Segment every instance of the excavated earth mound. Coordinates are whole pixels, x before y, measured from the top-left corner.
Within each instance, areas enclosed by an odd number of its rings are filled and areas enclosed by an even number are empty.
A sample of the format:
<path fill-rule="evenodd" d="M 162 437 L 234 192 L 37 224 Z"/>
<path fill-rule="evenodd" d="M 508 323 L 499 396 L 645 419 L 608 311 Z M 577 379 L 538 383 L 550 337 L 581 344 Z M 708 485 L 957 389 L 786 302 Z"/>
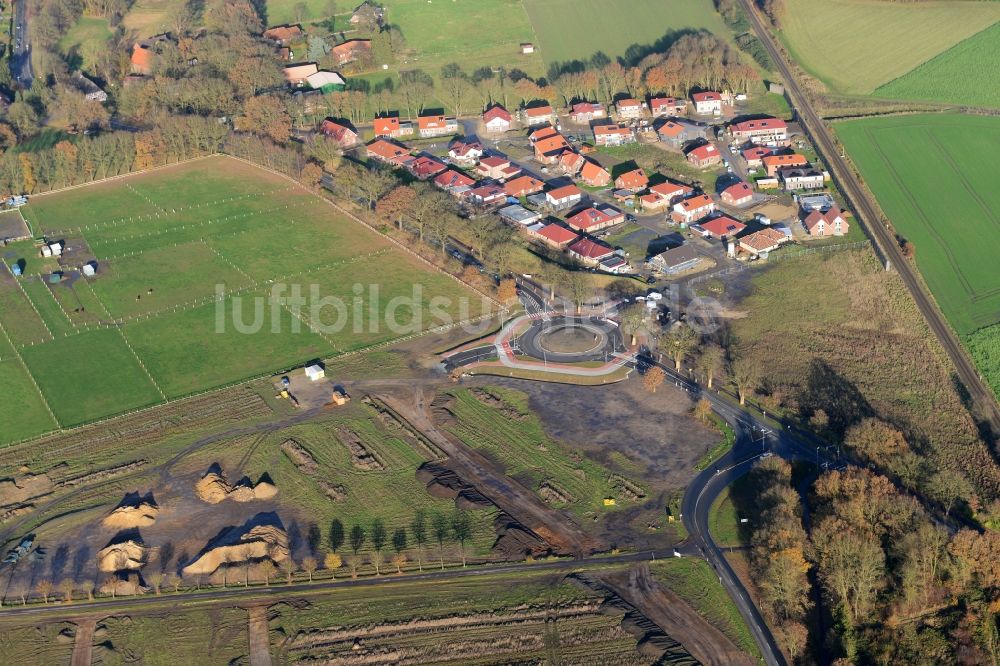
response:
<path fill-rule="evenodd" d="M 145 564 L 147 550 L 142 544 L 130 539 L 119 543 L 111 544 L 97 553 L 98 568 L 101 572 L 110 573 L 120 571 L 139 570 Z"/>
<path fill-rule="evenodd" d="M 272 525 L 258 525 L 241 535 L 237 541 L 208 549 L 183 569 L 183 575 L 209 575 L 224 564 L 230 564 L 256 560 L 269 559 L 277 563 L 286 560 L 289 556 L 289 544 L 286 532 L 280 528 Z"/>

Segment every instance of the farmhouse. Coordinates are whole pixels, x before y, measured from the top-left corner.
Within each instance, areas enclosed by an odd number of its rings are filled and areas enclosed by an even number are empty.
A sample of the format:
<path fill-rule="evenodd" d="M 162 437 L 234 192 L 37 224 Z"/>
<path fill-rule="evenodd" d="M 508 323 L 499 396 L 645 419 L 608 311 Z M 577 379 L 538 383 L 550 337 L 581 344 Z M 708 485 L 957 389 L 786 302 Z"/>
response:
<path fill-rule="evenodd" d="M 442 114 L 434 114 L 430 115 L 417 117 L 417 125 L 418 133 L 421 138 L 429 138 L 448 135 L 457 133 L 458 128 L 458 124 L 456 120 L 452 118 L 447 118 Z"/>
<path fill-rule="evenodd" d="M 687 161 L 698 168 L 707 168 L 721 163 L 722 159 L 721 155 L 717 148 L 711 143 L 706 143 L 691 149 L 686 156 Z"/>
<path fill-rule="evenodd" d="M 783 168 L 778 171 L 778 177 L 784 190 L 789 191 L 795 191 L 805 189 L 822 189 L 825 185 L 825 176 L 823 172 L 817 169 L 810 167 L 801 168 L 797 167 L 791 168 Z"/>
<path fill-rule="evenodd" d="M 366 145 L 366 154 L 368 158 L 373 159 L 395 166 L 407 166 L 414 160 L 407 149 L 393 142 L 382 139 L 377 139 Z"/>
<path fill-rule="evenodd" d="M 313 62 L 295 64 L 284 67 L 283 71 L 286 82 L 290 85 L 295 86 L 301 85 L 307 82 L 308 77 L 319 72 L 318 66 Z"/>
<path fill-rule="evenodd" d="M 587 265 L 594 265 L 614 254 L 614 249 L 607 245 L 601 242 L 587 238 L 581 238 L 568 246 L 568 250 L 571 255 Z"/>
<path fill-rule="evenodd" d="M 386 137 L 395 138 L 413 135 L 413 124 L 409 122 L 402 123 L 397 115 L 389 116 L 376 117 L 373 121 L 373 132 L 376 137 Z"/>
<path fill-rule="evenodd" d="M 552 223 L 546 225 L 536 233 L 542 240 L 548 244 L 558 248 L 564 248 L 571 242 L 578 238 L 578 234 L 571 230 L 558 224 Z"/>
<path fill-rule="evenodd" d="M 483 177 L 501 180 L 512 177 L 520 173 L 521 169 L 512 163 L 510 159 L 501 155 L 492 155 L 481 158 L 476 168 L 476 172 Z"/>
<path fill-rule="evenodd" d="M 750 203 L 753 198 L 753 190 L 746 182 L 740 181 L 722 190 L 720 197 L 723 203 L 732 206 L 742 206 Z"/>
<path fill-rule="evenodd" d="M 335 120 L 331 118 L 326 118 L 321 124 L 319 129 L 322 134 L 331 138 L 343 149 L 351 148 L 355 146 L 359 143 L 359 135 L 347 122 Z"/>
<path fill-rule="evenodd" d="M 655 117 L 674 116 L 683 114 L 687 108 L 687 104 L 686 100 L 670 97 L 659 97 L 650 99 L 649 106 L 651 114 Z"/>
<path fill-rule="evenodd" d="M 507 182 L 504 188 L 505 193 L 510 196 L 519 198 L 542 191 L 544 187 L 544 183 L 537 179 L 527 175 L 524 175 Z"/>
<path fill-rule="evenodd" d="M 611 182 L 611 177 L 609 172 L 594 161 L 583 158 L 583 164 L 580 170 L 579 177 L 582 182 L 588 186 L 593 187 L 602 187 L 607 185 Z"/>
<path fill-rule="evenodd" d="M 649 180 L 642 168 L 638 168 L 620 175 L 615 181 L 615 188 L 628 191 L 634 194 L 644 189 L 648 186 Z"/>
<path fill-rule="evenodd" d="M 624 215 L 618 211 L 608 208 L 601 210 L 592 207 L 583 210 L 568 218 L 566 222 L 569 227 L 575 230 L 585 233 L 592 233 L 608 227 L 613 226 L 624 221 Z"/>
<path fill-rule="evenodd" d="M 773 151 L 769 148 L 756 146 L 754 147 L 743 150 L 741 154 L 746 163 L 748 168 L 755 169 L 762 166 L 762 158 L 772 155 Z"/>
<path fill-rule="evenodd" d="M 788 146 L 787 123 L 783 120 L 771 117 L 754 120 L 747 120 L 730 125 L 729 131 L 734 140 L 747 141 L 757 145 L 776 146 Z"/>
<path fill-rule="evenodd" d="M 716 211 L 716 205 L 712 199 L 703 193 L 678 202 L 674 204 L 671 216 L 676 222 L 689 224 L 705 217 Z"/>
<path fill-rule="evenodd" d="M 711 91 L 692 93 L 692 99 L 696 113 L 706 115 L 710 114 L 717 115 L 721 115 L 723 102 L 722 95 L 718 92 Z"/>
<path fill-rule="evenodd" d="M 804 156 L 794 153 L 793 154 L 771 155 L 762 157 L 761 162 L 765 169 L 769 177 L 775 177 L 780 169 L 790 167 L 807 167 L 809 163 Z"/>
<path fill-rule="evenodd" d="M 523 115 L 526 123 L 529 127 L 541 125 L 546 123 L 555 124 L 556 120 L 556 113 L 550 105 L 542 105 L 523 109 Z"/>
<path fill-rule="evenodd" d="M 846 235 L 849 230 L 849 224 L 843 216 L 839 208 L 835 205 L 824 212 L 813 210 L 802 220 L 802 224 L 808 234 L 812 236 L 839 236 Z"/>
<path fill-rule="evenodd" d="M 705 234 L 721 240 L 728 237 L 733 238 L 747 228 L 744 223 L 724 215 L 699 223 Z"/>
<path fill-rule="evenodd" d="M 617 114 L 620 119 L 637 119 L 643 117 L 643 103 L 636 99 L 629 98 L 618 100 L 615 105 Z"/>
<path fill-rule="evenodd" d="M 331 50 L 330 55 L 338 65 L 343 65 L 350 62 L 361 59 L 370 55 L 372 51 L 371 41 L 367 39 L 352 39 L 336 45 Z"/>
<path fill-rule="evenodd" d="M 501 186 L 494 184 L 484 184 L 472 189 L 465 193 L 465 199 L 474 205 L 481 206 L 487 206 L 502 203 L 506 201 L 506 195 Z"/>
<path fill-rule="evenodd" d="M 457 139 L 449 146 L 449 158 L 454 162 L 463 166 L 474 166 L 483 154 L 483 146 L 478 140 L 470 139 Z"/>
<path fill-rule="evenodd" d="M 306 82 L 311 89 L 318 90 L 325 94 L 344 89 L 346 82 L 338 73 L 320 70 L 310 75 L 306 78 Z"/>
<path fill-rule="evenodd" d="M 571 207 L 581 201 L 583 193 L 576 185 L 570 184 L 549 191 L 545 193 L 546 203 L 555 210 L 560 210 Z"/>
<path fill-rule="evenodd" d="M 304 34 L 300 25 L 296 24 L 285 24 L 272 27 L 265 30 L 262 36 L 280 46 L 287 46 L 292 42 L 302 38 Z"/>
<path fill-rule="evenodd" d="M 448 169 L 437 175 L 434 179 L 434 184 L 440 188 L 456 196 L 460 195 L 469 190 L 474 185 L 476 181 L 470 177 L 458 171 Z"/>
<path fill-rule="evenodd" d="M 427 180 L 439 174 L 447 169 L 446 165 L 435 157 L 427 155 L 421 155 L 409 163 L 408 168 L 414 176 L 421 180 Z"/>
<path fill-rule="evenodd" d="M 512 116 L 503 106 L 495 105 L 484 112 L 482 119 L 486 131 L 495 134 L 506 132 L 510 129 L 512 121 Z"/>
<path fill-rule="evenodd" d="M 497 212 L 502 219 L 512 224 L 516 224 L 527 227 L 537 222 L 542 218 L 541 214 L 526 208 L 517 203 L 509 206 L 502 208 Z"/>
<path fill-rule="evenodd" d="M 152 72 L 154 53 L 152 49 L 152 45 L 144 42 L 140 42 L 133 45 L 130 60 L 131 67 L 130 68 L 131 73 L 143 76 L 149 76 Z"/>
<path fill-rule="evenodd" d="M 650 262 L 654 268 L 658 269 L 667 274 L 676 274 L 695 267 L 700 261 L 700 257 L 694 247 L 689 245 L 681 245 L 681 246 L 670 249 L 652 258 Z"/>
<path fill-rule="evenodd" d="M 570 117 L 573 122 L 579 124 L 588 124 L 593 120 L 607 118 L 606 108 L 601 103 L 581 102 L 572 106 L 570 110 Z"/>
<path fill-rule="evenodd" d="M 616 124 L 610 124 L 608 125 L 598 125 L 593 127 L 593 132 L 596 146 L 618 146 L 635 142 L 635 135 L 631 128 L 626 127 Z"/>
<path fill-rule="evenodd" d="M 762 230 L 748 235 L 739 239 L 739 247 L 744 251 L 754 256 L 770 252 L 778 248 L 781 244 L 790 240 L 790 238 L 780 231 L 773 228 L 766 228 Z"/>

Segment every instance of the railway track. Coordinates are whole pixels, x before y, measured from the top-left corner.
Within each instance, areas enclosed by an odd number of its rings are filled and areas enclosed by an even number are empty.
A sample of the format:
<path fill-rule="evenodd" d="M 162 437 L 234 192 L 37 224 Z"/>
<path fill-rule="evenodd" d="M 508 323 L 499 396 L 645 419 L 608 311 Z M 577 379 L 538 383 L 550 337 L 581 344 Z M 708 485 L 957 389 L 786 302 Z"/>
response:
<path fill-rule="evenodd" d="M 978 416 L 990 424 L 994 437 L 1000 435 L 1000 405 L 966 352 L 960 341 L 932 298 L 926 291 L 915 267 L 904 257 L 893 232 L 882 220 L 877 206 L 865 190 L 839 151 L 830 131 L 819 116 L 813 109 L 798 83 L 788 63 L 751 0 L 739 0 L 755 32 L 769 53 L 785 83 L 786 92 L 802 126 L 809 135 L 868 235 L 873 239 L 880 253 L 898 273 L 932 332 L 938 340 L 954 366 L 957 377 L 965 388 L 974 405 L 979 408 Z"/>

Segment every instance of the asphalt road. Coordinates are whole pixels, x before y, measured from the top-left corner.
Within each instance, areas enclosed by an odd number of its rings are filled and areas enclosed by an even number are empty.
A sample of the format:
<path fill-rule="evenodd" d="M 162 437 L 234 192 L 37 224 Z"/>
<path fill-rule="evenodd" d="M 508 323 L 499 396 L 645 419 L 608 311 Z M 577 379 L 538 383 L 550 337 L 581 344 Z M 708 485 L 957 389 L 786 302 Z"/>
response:
<path fill-rule="evenodd" d="M 14 8 L 15 12 L 14 25 L 14 46 L 10 60 L 11 72 L 16 86 L 26 90 L 32 86 L 33 76 L 31 61 L 31 51 L 28 30 L 28 0 L 17 0 Z"/>
<path fill-rule="evenodd" d="M 982 408 L 995 433 L 1000 433 L 1000 405 L 981 377 L 978 370 L 969 358 L 954 332 L 930 296 L 924 291 L 922 282 L 914 266 L 904 258 L 892 231 L 882 223 L 876 206 L 864 189 L 837 148 L 829 130 L 810 105 L 797 82 L 791 69 L 778 48 L 751 0 L 739 0 L 755 31 L 781 73 L 792 106 L 796 111 L 800 122 L 828 166 L 833 176 L 870 235 L 875 239 L 883 255 L 896 270 L 914 299 L 921 313 L 954 365 L 959 379 L 975 403 Z"/>

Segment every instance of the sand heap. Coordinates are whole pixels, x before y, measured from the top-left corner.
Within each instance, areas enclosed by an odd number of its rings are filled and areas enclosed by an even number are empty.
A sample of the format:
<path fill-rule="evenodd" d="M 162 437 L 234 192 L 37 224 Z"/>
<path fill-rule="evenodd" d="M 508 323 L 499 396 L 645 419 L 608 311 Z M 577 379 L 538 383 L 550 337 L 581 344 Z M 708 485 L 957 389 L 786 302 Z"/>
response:
<path fill-rule="evenodd" d="M 130 529 L 151 526 L 155 521 L 159 512 L 158 505 L 147 499 L 141 499 L 134 503 L 124 503 L 117 508 L 103 520 L 103 525 L 110 528 L 121 529 Z"/>
<path fill-rule="evenodd" d="M 289 555 L 288 537 L 283 529 L 270 525 L 257 525 L 241 536 L 238 541 L 206 550 L 193 562 L 183 569 L 183 575 L 209 575 L 224 564 L 239 563 L 254 560 L 270 559 L 275 562 L 285 561 Z"/>
<path fill-rule="evenodd" d="M 276 495 L 278 491 L 275 485 L 265 476 L 254 485 L 250 484 L 249 480 L 244 479 L 234 485 L 230 485 L 224 473 L 220 471 L 217 465 L 213 465 L 207 473 L 196 483 L 195 490 L 198 496 L 204 501 L 211 504 L 217 504 L 227 499 L 242 502 L 271 499 Z"/>
<path fill-rule="evenodd" d="M 98 569 L 102 572 L 110 573 L 119 571 L 138 570 L 144 565 L 147 551 L 143 545 L 130 539 L 119 543 L 111 544 L 97 553 Z"/>

